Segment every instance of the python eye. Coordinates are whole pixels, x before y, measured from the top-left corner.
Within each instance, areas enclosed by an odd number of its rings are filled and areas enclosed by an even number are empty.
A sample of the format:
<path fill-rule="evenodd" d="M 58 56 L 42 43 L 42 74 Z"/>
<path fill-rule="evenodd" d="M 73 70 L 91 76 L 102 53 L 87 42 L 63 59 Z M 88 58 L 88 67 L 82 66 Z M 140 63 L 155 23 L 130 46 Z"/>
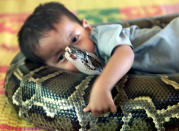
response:
<path fill-rule="evenodd" d="M 88 58 L 87 58 L 84 60 L 87 64 L 89 62 Z"/>

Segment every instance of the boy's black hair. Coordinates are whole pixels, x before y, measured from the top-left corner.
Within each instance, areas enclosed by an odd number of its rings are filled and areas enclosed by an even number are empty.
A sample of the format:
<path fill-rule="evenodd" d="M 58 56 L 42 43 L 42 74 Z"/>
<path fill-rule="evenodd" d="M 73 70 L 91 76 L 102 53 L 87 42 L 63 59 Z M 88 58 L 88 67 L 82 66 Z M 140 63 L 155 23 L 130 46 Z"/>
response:
<path fill-rule="evenodd" d="M 50 2 L 48 3 L 42 4 L 37 7 L 34 11 L 26 20 L 20 30 L 18 34 L 18 40 L 21 51 L 27 58 L 35 62 L 44 63 L 44 62 L 42 59 L 35 55 L 34 51 L 36 50 L 37 46 L 39 43 L 40 38 L 42 38 L 45 32 L 51 30 L 55 30 L 54 24 L 58 23 L 60 20 L 62 16 L 66 16 L 71 20 L 80 24 L 81 25 L 82 24 L 81 22 L 76 16 L 60 3 L 56 2 Z"/>

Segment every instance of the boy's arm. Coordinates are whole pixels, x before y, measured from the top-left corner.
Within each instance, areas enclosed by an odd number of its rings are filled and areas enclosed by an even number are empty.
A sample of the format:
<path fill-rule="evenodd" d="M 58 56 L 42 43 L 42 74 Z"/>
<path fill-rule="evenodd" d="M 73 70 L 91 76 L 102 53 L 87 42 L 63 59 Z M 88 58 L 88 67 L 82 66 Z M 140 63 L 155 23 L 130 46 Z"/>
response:
<path fill-rule="evenodd" d="M 84 112 L 86 112 L 90 111 L 96 116 L 109 111 L 114 112 L 116 112 L 116 107 L 114 103 L 112 98 L 111 91 L 115 84 L 128 72 L 131 67 L 133 63 L 134 58 L 134 54 L 130 46 L 126 45 L 121 45 L 116 48 L 113 54 L 109 60 L 100 76 L 98 77 L 93 86 L 90 96 L 90 98 L 88 106 L 85 109 L 84 107 Z"/>

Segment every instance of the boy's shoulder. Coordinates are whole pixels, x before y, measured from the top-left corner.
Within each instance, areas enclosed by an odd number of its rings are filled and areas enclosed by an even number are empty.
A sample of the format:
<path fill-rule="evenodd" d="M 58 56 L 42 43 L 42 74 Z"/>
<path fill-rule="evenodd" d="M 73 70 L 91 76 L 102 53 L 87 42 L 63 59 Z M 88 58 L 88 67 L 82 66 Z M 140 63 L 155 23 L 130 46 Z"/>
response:
<path fill-rule="evenodd" d="M 113 23 L 109 24 L 111 23 L 106 23 L 108 24 L 98 24 L 91 27 L 94 29 L 104 29 L 102 28 L 106 29 L 104 28 L 110 28 L 108 29 L 113 28 L 123 28 L 121 24 Z"/>
<path fill-rule="evenodd" d="M 102 34 L 106 34 L 110 33 L 114 32 L 113 33 L 117 31 L 117 32 L 121 32 L 123 28 L 121 24 L 98 24 L 100 25 L 96 25 L 92 27 L 91 35 L 98 35 L 98 36 Z"/>

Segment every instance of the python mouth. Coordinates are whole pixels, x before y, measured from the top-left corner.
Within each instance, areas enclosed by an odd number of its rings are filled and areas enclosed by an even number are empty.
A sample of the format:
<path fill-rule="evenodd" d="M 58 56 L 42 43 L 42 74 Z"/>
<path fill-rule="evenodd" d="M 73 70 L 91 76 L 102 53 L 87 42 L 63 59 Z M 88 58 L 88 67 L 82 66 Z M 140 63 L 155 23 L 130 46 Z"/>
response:
<path fill-rule="evenodd" d="M 77 57 L 72 53 L 71 49 L 67 46 L 65 49 L 65 51 L 69 56 L 69 57 L 73 59 L 77 59 Z"/>

